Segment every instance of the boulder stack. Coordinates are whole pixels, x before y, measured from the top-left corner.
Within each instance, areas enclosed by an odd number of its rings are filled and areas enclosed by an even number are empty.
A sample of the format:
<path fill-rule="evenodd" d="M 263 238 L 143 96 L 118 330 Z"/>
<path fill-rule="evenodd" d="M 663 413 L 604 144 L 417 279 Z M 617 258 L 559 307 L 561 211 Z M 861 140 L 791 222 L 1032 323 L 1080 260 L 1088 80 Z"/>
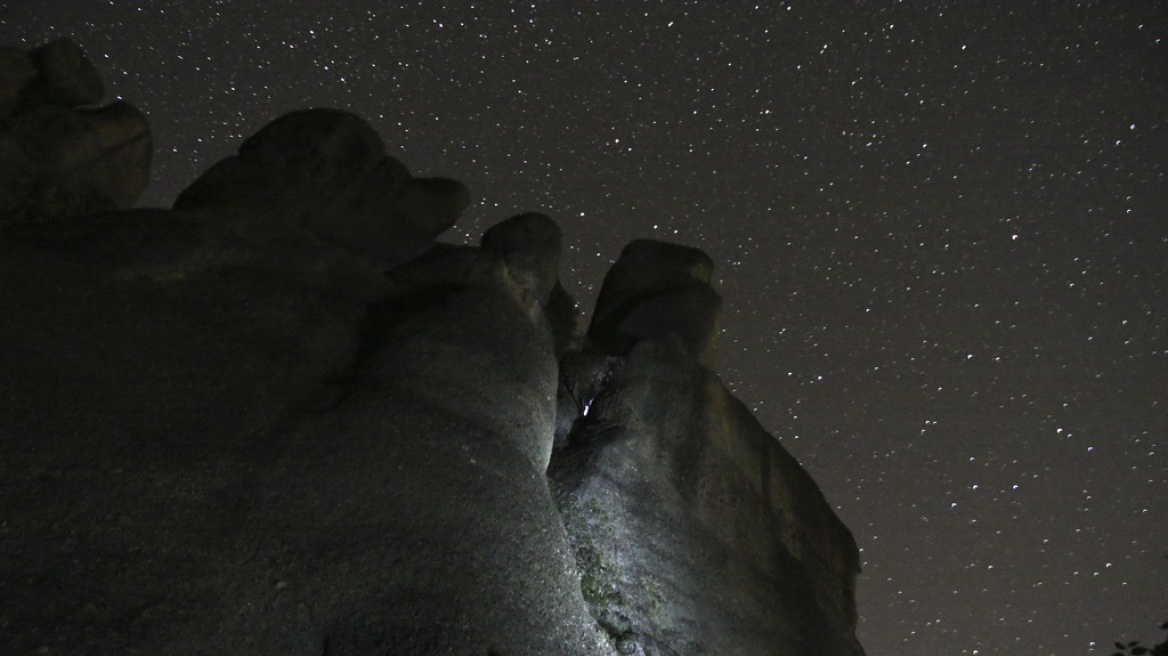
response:
<path fill-rule="evenodd" d="M 317 108 L 292 112 L 272 122 L 241 144 L 238 154 L 217 163 L 177 197 L 174 210 L 238 210 L 303 227 L 320 239 L 350 252 L 385 270 L 417 256 L 456 221 L 469 202 L 469 193 L 461 183 L 447 178 L 414 178 L 403 164 L 387 155 L 381 138 L 364 120 L 341 110 Z"/>
<path fill-rule="evenodd" d="M 562 358 L 559 431 L 549 476 L 581 570 L 581 585 L 590 610 L 622 654 L 863 654 L 855 638 L 854 582 L 860 568 L 856 544 L 806 472 L 728 390 L 710 367 L 715 360 L 719 298 L 709 286 L 712 262 L 698 249 L 641 239 L 628 245 L 606 277 L 584 348 Z"/>
<path fill-rule="evenodd" d="M 806 473 L 714 374 L 720 299 L 710 286 L 712 261 L 696 248 L 645 240 L 630 243 L 607 276 L 587 335 L 575 334 L 575 305 L 559 280 L 560 228 L 541 213 L 516 215 L 487 230 L 478 247 L 435 242 L 468 202 L 467 190 L 451 179 L 414 179 L 363 120 L 338 110 L 300 110 L 272 122 L 188 188 L 171 210 L 124 210 L 73 216 L 127 204 L 126 178 L 115 174 L 149 138 L 127 105 L 92 111 L 70 105 L 101 98 L 76 46 L 54 44 L 34 52 L 0 51 L 0 160 L 35 162 L 24 182 L 39 195 L 0 189 L 0 590 L 0 654 L 437 655 L 863 655 L 854 637 L 857 546 Z M 81 189 L 90 201 L 51 204 L 55 200 Z"/>
<path fill-rule="evenodd" d="M 0 221 L 9 222 L 40 220 L 132 207 L 148 181 L 153 142 L 144 115 L 125 101 L 98 107 L 105 94 L 99 73 L 77 44 L 61 39 L 26 52 L 12 48 L 0 48 Z"/>

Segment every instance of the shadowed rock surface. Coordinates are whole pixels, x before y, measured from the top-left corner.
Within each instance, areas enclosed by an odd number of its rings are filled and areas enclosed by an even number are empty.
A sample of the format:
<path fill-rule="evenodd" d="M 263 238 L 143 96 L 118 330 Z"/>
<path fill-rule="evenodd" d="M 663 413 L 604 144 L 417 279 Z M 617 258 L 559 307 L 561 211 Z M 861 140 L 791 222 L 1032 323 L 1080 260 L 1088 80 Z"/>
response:
<path fill-rule="evenodd" d="M 444 178 L 415 179 L 401 162 L 387 156 L 380 136 L 362 119 L 337 109 L 311 109 L 292 112 L 272 122 L 241 144 L 238 155 L 221 160 L 179 195 L 174 210 L 216 209 L 239 209 L 274 218 L 278 217 L 308 229 L 320 239 L 351 251 L 381 268 L 390 268 L 422 253 L 436 237 L 450 227 L 469 203 L 469 193 L 460 182 Z"/>
<path fill-rule="evenodd" d="M 238 210 L 186 212 L 142 210 L 9 227 L 0 241 L 0 308 L 5 359 L 0 376 L 0 482 L 0 593 L 0 652 L 18 654 L 247 654 L 612 653 L 583 602 L 573 556 L 544 478 L 555 416 L 556 362 L 540 306 L 509 273 L 500 254 L 475 248 L 440 247 L 387 275 L 297 226 Z"/>
<path fill-rule="evenodd" d="M 728 390 L 705 363 L 713 360 L 719 300 L 709 285 L 711 262 L 700 251 L 666 243 L 639 241 L 629 245 L 605 279 L 585 350 L 566 354 L 561 370 L 560 435 L 549 472 L 580 565 L 584 594 L 591 611 L 624 654 L 862 654 L 855 637 L 854 580 L 859 571 L 858 552 L 850 532 L 838 520 L 809 476 Z"/>
<path fill-rule="evenodd" d="M 713 368 L 716 354 L 721 300 L 709 285 L 714 264 L 706 254 L 695 248 L 641 238 L 630 243 L 607 274 L 597 301 L 587 338 L 600 349 L 614 355 L 625 355 L 638 342 L 645 339 L 671 343 L 688 357 Z"/>
<path fill-rule="evenodd" d="M 576 329 L 576 302 L 565 290 L 558 277 L 559 260 L 562 249 L 562 234 L 558 225 L 544 214 L 527 213 L 512 217 L 488 229 L 481 238 L 482 248 L 500 255 L 514 278 L 543 309 L 544 318 L 552 332 L 557 358 L 565 351 Z"/>
<path fill-rule="evenodd" d="M 276 120 L 190 187 L 171 210 L 134 210 L 61 217 L 51 212 L 0 221 L 0 516 L 0 654 L 300 654 L 321 656 L 391 654 L 862 654 L 853 637 L 855 546 L 804 471 L 727 391 L 712 371 L 719 300 L 708 284 L 712 262 L 696 249 L 644 240 L 630 245 L 609 275 L 584 347 L 570 350 L 576 308 L 557 277 L 561 231 L 546 215 L 519 214 L 487 231 L 479 248 L 433 242 L 467 202 L 458 182 L 412 178 L 362 120 L 336 110 L 304 110 Z"/>
<path fill-rule="evenodd" d="M 95 107 L 104 97 L 104 87 L 97 70 L 75 43 L 62 39 L 26 52 L 11 48 L 0 49 L 0 222 L 72 216 L 93 211 L 131 208 L 148 181 L 152 142 L 144 115 L 126 102 L 118 101 L 103 107 Z"/>
<path fill-rule="evenodd" d="M 516 300 L 516 289 L 498 260 L 471 248 L 441 255 L 462 260 L 433 269 L 426 258 L 388 277 L 348 260 L 335 267 L 364 294 L 345 294 L 304 272 L 331 252 L 303 259 L 304 267 L 265 265 L 261 246 L 250 252 L 213 220 L 157 211 L 95 218 L 80 240 L 5 239 L 2 269 L 15 288 L 0 295 L 6 320 L 0 339 L 12 348 L 3 372 L 3 544 L 0 651 L 7 653 L 185 653 L 264 654 L 484 653 L 609 653 L 583 604 L 571 553 L 543 475 L 550 449 L 556 376 L 550 336 Z M 138 259 L 126 253 L 128 244 L 151 247 Z M 190 242 L 171 242 L 157 232 L 190 236 Z M 49 299 L 62 279 L 77 281 Z"/>
<path fill-rule="evenodd" d="M 99 104 L 104 96 L 104 84 L 97 69 L 77 44 L 67 39 L 60 39 L 33 49 L 28 53 L 37 73 L 30 92 L 39 96 L 43 102 L 69 107 Z"/>

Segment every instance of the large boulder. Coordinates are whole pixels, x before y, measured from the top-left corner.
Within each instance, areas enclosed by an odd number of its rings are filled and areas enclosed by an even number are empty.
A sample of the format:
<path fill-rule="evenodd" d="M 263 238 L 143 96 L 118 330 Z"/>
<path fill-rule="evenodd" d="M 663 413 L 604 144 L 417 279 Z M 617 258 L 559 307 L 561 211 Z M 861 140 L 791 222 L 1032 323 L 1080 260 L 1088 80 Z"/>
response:
<path fill-rule="evenodd" d="M 0 238 L 0 338 L 7 347 L 0 378 L 0 482 L 0 554 L 0 653 L 331 654 L 613 654 L 583 600 L 574 557 L 544 475 L 551 449 L 558 370 L 542 309 L 495 251 L 439 246 L 387 275 L 304 228 L 237 210 L 177 212 L 152 209 L 9 227 Z"/>
<path fill-rule="evenodd" d="M 523 285 L 540 304 L 546 306 L 558 279 L 559 260 L 562 248 L 562 234 L 560 228 L 547 215 L 528 213 L 512 217 L 488 229 L 481 238 L 482 249 L 498 253 L 503 259 L 512 275 L 521 281 Z"/>
<path fill-rule="evenodd" d="M 0 50 L 0 223 L 59 218 L 133 206 L 149 179 L 152 141 L 145 115 L 123 100 L 98 108 L 105 90 L 94 66 L 75 43 L 61 39 L 26 53 L 12 49 Z"/>
<path fill-rule="evenodd" d="M 435 238 L 452 225 L 469 203 L 469 193 L 460 182 L 444 178 L 414 178 L 402 163 L 386 155 L 382 139 L 363 119 L 344 111 L 332 109 L 311 109 L 292 112 L 270 123 L 242 144 L 237 155 L 219 161 L 179 195 L 174 205 L 175 210 L 234 209 L 286 220 L 303 227 L 319 238 L 354 253 L 383 270 L 405 262 L 429 248 Z"/>
<path fill-rule="evenodd" d="M 562 248 L 562 232 L 556 223 L 546 215 L 535 213 L 525 213 L 505 220 L 487 230 L 482 237 L 481 246 L 486 251 L 497 253 L 503 260 L 509 273 L 542 308 L 544 317 L 552 331 L 557 357 L 564 353 L 575 333 L 577 312 L 575 301 L 565 289 L 558 277 L 559 260 Z"/>
<path fill-rule="evenodd" d="M 835 515 L 811 478 L 721 382 L 706 363 L 713 360 L 713 301 L 669 307 L 665 299 L 707 298 L 710 259 L 696 250 L 668 244 L 634 241 L 608 274 L 585 348 L 562 358 L 558 434 L 549 474 L 581 570 L 583 591 L 591 611 L 622 653 L 655 655 L 740 654 L 807 656 L 863 653 L 855 638 L 854 582 L 859 570 L 858 551 L 851 535 Z"/>
<path fill-rule="evenodd" d="M 39 100 L 45 103 L 69 107 L 99 104 L 105 95 L 104 84 L 97 69 L 78 44 L 68 39 L 59 39 L 33 49 L 28 53 L 38 73 L 31 92 L 40 96 Z"/>
<path fill-rule="evenodd" d="M 587 337 L 598 349 L 614 355 L 626 355 L 639 340 L 669 341 L 689 357 L 713 368 L 716 352 L 722 299 L 709 287 L 713 264 L 706 254 L 696 248 L 641 238 L 628 244 L 606 276 L 599 294 Z"/>
<path fill-rule="evenodd" d="M 0 225 L 0 339 L 7 352 L 0 370 L 0 509 L 1 653 L 331 654 L 407 653 L 613 654 L 582 598 L 575 558 L 544 476 L 552 448 L 558 365 L 535 274 L 556 278 L 544 240 L 499 240 L 510 228 L 492 230 L 487 249 L 434 245 L 432 217 L 451 215 L 450 196 L 403 173 L 390 215 L 378 217 L 378 247 L 349 251 L 337 230 L 303 214 L 282 215 L 244 203 L 188 203 L 183 210 L 140 210 Z M 373 138 L 345 115 L 327 115 L 343 126 L 299 144 L 294 120 L 280 121 L 253 145 L 266 162 L 326 150 L 322 163 L 365 162 L 365 171 L 396 169 Z M 321 207 L 361 185 L 372 195 L 373 181 L 321 168 L 323 184 L 296 198 Z M 545 216 L 532 234 L 560 234 Z M 421 254 L 384 273 L 385 254 L 405 259 Z M 46 149 L 43 159 L 66 156 Z"/>

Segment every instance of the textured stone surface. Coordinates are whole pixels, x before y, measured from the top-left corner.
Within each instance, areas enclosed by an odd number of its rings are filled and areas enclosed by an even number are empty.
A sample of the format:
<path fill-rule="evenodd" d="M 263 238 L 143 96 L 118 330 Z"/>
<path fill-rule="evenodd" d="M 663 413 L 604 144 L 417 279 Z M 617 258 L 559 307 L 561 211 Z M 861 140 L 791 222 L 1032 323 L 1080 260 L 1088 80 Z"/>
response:
<path fill-rule="evenodd" d="M 613 653 L 584 605 L 572 553 L 544 477 L 555 414 L 556 364 L 547 327 L 531 318 L 540 310 L 510 276 L 499 255 L 472 248 L 443 247 L 387 276 L 293 224 L 276 225 L 246 212 L 139 211 L 10 228 L 1 239 L 0 340 L 10 347 L 0 370 L 0 478 L 2 482 L 0 542 L 0 653 L 477 654 Z"/>
<path fill-rule="evenodd" d="M 552 331 L 557 358 L 565 351 L 575 331 L 577 314 L 575 300 L 567 293 L 558 277 L 559 260 L 562 248 L 562 232 L 556 223 L 546 215 L 535 213 L 526 213 L 506 219 L 485 232 L 481 240 L 482 249 L 500 255 L 512 278 L 542 306 L 544 318 Z"/>
<path fill-rule="evenodd" d="M 502 251 L 419 242 L 409 216 L 394 216 L 422 256 L 385 274 L 365 259 L 317 235 L 316 224 L 243 206 L 213 205 L 181 211 L 141 210 L 51 221 L 9 223 L 0 235 L 0 341 L 8 346 L 0 376 L 0 483 L 0 587 L 0 653 L 438 654 L 612 654 L 612 648 L 584 604 L 573 554 L 544 476 L 552 445 L 557 370 L 551 331 L 525 274 L 513 276 Z"/>
<path fill-rule="evenodd" d="M 558 281 L 559 260 L 562 248 L 562 234 L 560 228 L 546 215 L 529 213 L 515 216 L 497 224 L 485 232 L 481 240 L 482 248 L 500 254 L 511 273 L 532 295 L 543 307 L 548 304 L 552 291 Z"/>
<path fill-rule="evenodd" d="M 30 55 L 9 49 L 0 52 L 0 134 L 0 222 L 42 220 L 131 207 L 147 183 L 153 143 L 144 114 L 120 100 L 103 107 L 78 107 L 100 102 L 104 91 L 96 70 L 76 44 L 62 39 L 33 50 Z"/>
<path fill-rule="evenodd" d="M 716 354 L 721 300 L 709 285 L 713 264 L 706 254 L 695 248 L 651 240 L 636 240 L 627 245 L 604 279 L 587 337 L 601 350 L 618 356 L 627 353 L 638 340 L 672 341 L 684 354 L 712 367 Z"/>
<path fill-rule="evenodd" d="M 703 363 L 713 359 L 709 313 L 662 305 L 680 288 L 694 294 L 709 280 L 709 260 L 696 251 L 671 245 L 640 242 L 628 247 L 607 278 L 590 337 L 600 323 L 601 343 L 564 355 L 556 446 L 549 473 L 582 573 L 582 588 L 593 614 L 625 654 L 863 654 L 855 639 L 854 582 L 859 570 L 857 546 L 808 475 Z M 613 309 L 601 314 L 601 303 Z"/>
<path fill-rule="evenodd" d="M 320 238 L 354 253 L 379 267 L 389 268 L 421 254 L 437 236 L 452 225 L 469 202 L 469 192 L 458 181 L 442 178 L 415 179 L 401 162 L 386 156 L 382 140 L 364 120 L 334 108 L 293 111 L 269 124 L 242 144 L 237 155 L 221 160 L 179 195 L 173 207 L 178 210 L 217 208 L 245 209 L 266 216 L 284 218 L 311 231 Z"/>
<path fill-rule="evenodd" d="M 284 655 L 465 654 L 511 656 L 554 654 L 862 654 L 854 636 L 855 545 L 804 471 L 728 392 L 713 372 L 720 300 L 709 284 L 712 262 L 697 249 L 648 241 L 630 243 L 606 279 L 587 339 L 574 335 L 575 305 L 558 278 L 560 230 L 543 214 L 519 214 L 487 231 L 478 248 L 433 243 L 466 203 L 466 191 L 457 181 L 413 178 L 362 120 L 337 110 L 305 110 L 276 120 L 186 190 L 173 210 L 130 210 L 54 218 L 41 205 L 31 218 L 8 212 L 0 226 L 0 591 L 0 654 L 279 654 Z M 137 139 L 136 112 L 121 104 L 91 111 L 22 101 L 0 140 L 0 167 L 22 162 L 36 170 L 90 170 L 91 155 Z M 89 177 L 100 199 L 124 198 L 124 176 Z"/>

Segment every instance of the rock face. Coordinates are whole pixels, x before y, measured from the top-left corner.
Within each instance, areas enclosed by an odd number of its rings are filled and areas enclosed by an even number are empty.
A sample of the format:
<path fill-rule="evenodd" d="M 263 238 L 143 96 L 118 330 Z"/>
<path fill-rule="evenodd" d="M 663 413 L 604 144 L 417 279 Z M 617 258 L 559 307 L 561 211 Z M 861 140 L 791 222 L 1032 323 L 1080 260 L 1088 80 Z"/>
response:
<path fill-rule="evenodd" d="M 144 115 L 127 103 L 120 101 L 98 108 L 105 91 L 98 72 L 75 43 L 62 39 L 27 52 L 11 48 L 0 49 L 0 217 L 6 222 L 78 215 L 92 211 L 131 208 L 148 181 L 152 142 Z"/>
<path fill-rule="evenodd" d="M 588 337 L 573 336 L 574 305 L 558 280 L 560 230 L 546 215 L 520 214 L 488 230 L 478 248 L 433 242 L 466 202 L 466 191 L 454 181 L 415 179 L 383 150 L 380 139 L 358 118 L 331 110 L 306 110 L 278 119 L 192 185 L 172 210 L 129 210 L 60 218 L 49 209 L 0 224 L 0 490 L 0 654 L 479 654 L 862 654 L 853 636 L 856 547 L 805 473 L 729 394 L 712 371 L 719 299 L 709 287 L 710 260 L 694 248 L 644 241 L 632 243 L 608 276 Z"/>
<path fill-rule="evenodd" d="M 563 354 L 572 338 L 576 325 L 575 302 L 565 290 L 558 278 L 559 259 L 562 248 L 562 234 L 559 227 L 547 216 L 535 213 L 527 213 L 510 218 L 488 229 L 481 239 L 482 249 L 500 254 L 511 273 L 543 311 L 542 316 L 552 332 L 557 358 Z"/>
<path fill-rule="evenodd" d="M 602 350 L 615 355 L 625 355 L 638 341 L 647 340 L 672 343 L 681 353 L 710 367 L 714 365 L 719 327 L 721 300 L 709 285 L 714 263 L 698 249 L 651 240 L 637 240 L 628 244 L 605 278 L 588 333 L 589 340 Z"/>
<path fill-rule="evenodd" d="M 421 254 L 437 236 L 450 227 L 469 203 L 469 194 L 460 182 L 442 178 L 415 179 L 401 162 L 386 156 L 383 141 L 369 125 L 357 117 L 339 110 L 312 109 L 293 112 L 277 119 L 244 142 L 237 155 L 219 162 L 179 195 L 174 205 L 175 210 L 232 209 L 285 219 L 308 230 L 322 240 L 348 250 L 385 269 Z"/>
<path fill-rule="evenodd" d="M 6 345 L 0 376 L 0 482 L 0 554 L 0 653 L 121 654 L 613 653 L 584 604 L 572 552 L 544 476 L 551 448 L 557 377 L 552 338 L 526 273 L 512 275 L 501 252 L 441 245 L 389 272 L 318 237 L 306 227 L 236 207 L 184 211 L 141 210 L 9 226 L 0 240 L 0 341 Z M 517 261 L 539 261 L 520 243 L 506 253 Z M 384 232 L 381 245 L 397 253 L 393 233 Z M 401 227 L 407 244 L 417 239 L 412 224 Z"/>
<path fill-rule="evenodd" d="M 559 428 L 562 432 L 548 472 L 581 568 L 582 588 L 590 610 L 624 654 L 862 654 L 855 637 L 854 582 L 859 570 L 858 553 L 851 534 L 838 520 L 809 476 L 726 388 L 706 363 L 713 361 L 719 299 L 709 286 L 710 260 L 697 250 L 658 242 L 637 241 L 629 245 L 606 278 L 589 333 L 589 347 L 563 357 Z"/>

